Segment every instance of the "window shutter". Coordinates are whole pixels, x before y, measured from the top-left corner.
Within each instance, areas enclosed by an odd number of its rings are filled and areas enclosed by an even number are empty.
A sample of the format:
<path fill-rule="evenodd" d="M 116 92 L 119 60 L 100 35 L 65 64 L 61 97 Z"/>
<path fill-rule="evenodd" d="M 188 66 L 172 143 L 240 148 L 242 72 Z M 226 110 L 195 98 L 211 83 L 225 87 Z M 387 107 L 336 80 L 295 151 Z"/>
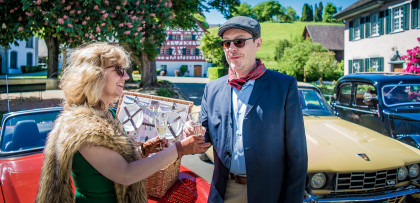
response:
<path fill-rule="evenodd" d="M 365 23 L 365 36 L 366 38 L 370 37 L 370 25 L 371 27 L 370 20 L 370 16 L 366 16 Z"/>
<path fill-rule="evenodd" d="M 173 55 L 172 52 L 172 48 L 169 48 L 169 55 Z"/>
<path fill-rule="evenodd" d="M 32 66 L 33 64 L 32 65 L 33 58 L 33 54 L 29 52 L 28 54 L 27 52 L 27 64 L 25 65 L 29 66 Z"/>
<path fill-rule="evenodd" d="M 364 72 L 369 72 L 369 65 L 370 67 L 369 60 L 371 59 L 367 58 L 365 60 L 365 68 Z"/>
<path fill-rule="evenodd" d="M 182 48 L 182 55 L 186 55 L 186 48 Z"/>
<path fill-rule="evenodd" d="M 393 10 L 390 9 L 386 10 L 386 27 L 385 31 L 387 35 L 388 34 L 391 33 L 391 29 L 392 31 L 391 26 L 392 25 L 391 22 L 392 11 Z"/>
<path fill-rule="evenodd" d="M 168 38 L 168 40 L 172 40 L 173 39 L 173 35 L 171 33 Z"/>
<path fill-rule="evenodd" d="M 200 55 L 199 49 L 197 47 L 195 50 L 195 55 Z"/>
<path fill-rule="evenodd" d="M 352 66 L 352 60 L 349 60 L 349 74 L 353 73 L 352 72 L 353 67 Z"/>
<path fill-rule="evenodd" d="M 379 14 L 379 34 L 382 35 L 384 34 L 384 15 L 385 11 L 381 11 Z"/>
<path fill-rule="evenodd" d="M 196 40 L 196 35 L 193 34 L 192 36 L 192 40 Z"/>
<path fill-rule="evenodd" d="M 409 22 L 410 16 L 409 18 L 410 14 L 410 4 L 406 3 L 408 4 L 404 4 L 403 7 L 403 29 L 405 30 L 409 30 Z"/>
<path fill-rule="evenodd" d="M 158 55 L 160 55 L 160 50 L 162 49 L 158 48 L 157 49 Z"/>
<path fill-rule="evenodd" d="M 364 37 L 364 29 L 365 23 L 364 19 L 366 18 L 362 17 L 360 19 L 360 38 L 363 39 Z"/>
<path fill-rule="evenodd" d="M 353 21 L 349 21 L 349 41 L 352 41 L 353 39 Z"/>
<path fill-rule="evenodd" d="M 419 3 L 420 1 L 418 0 L 413 0 L 411 4 L 412 8 L 411 13 L 412 13 L 411 18 L 411 28 L 413 28 L 413 29 L 418 27 L 418 23 L 419 15 L 418 11 L 419 9 Z"/>
<path fill-rule="evenodd" d="M 359 72 L 360 70 L 363 71 L 364 67 L 364 60 L 363 59 L 359 59 Z"/>
<path fill-rule="evenodd" d="M 10 57 L 11 58 L 10 61 L 10 67 L 13 68 L 17 68 L 17 53 L 16 51 L 12 51 Z"/>
<path fill-rule="evenodd" d="M 383 72 L 384 70 L 384 58 L 383 57 L 379 57 L 378 59 L 379 63 L 379 67 L 378 70 L 379 72 Z"/>

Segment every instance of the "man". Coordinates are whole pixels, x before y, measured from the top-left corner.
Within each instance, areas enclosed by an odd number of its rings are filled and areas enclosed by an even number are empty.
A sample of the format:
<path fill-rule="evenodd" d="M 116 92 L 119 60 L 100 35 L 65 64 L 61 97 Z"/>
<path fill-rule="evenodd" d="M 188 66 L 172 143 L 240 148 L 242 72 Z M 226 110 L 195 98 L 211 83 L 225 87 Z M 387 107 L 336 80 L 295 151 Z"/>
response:
<path fill-rule="evenodd" d="M 280 73 L 274 72 L 265 68 L 260 59 L 256 59 L 256 52 L 261 48 L 260 25 L 256 20 L 248 17 L 239 16 L 230 19 L 219 28 L 218 34 L 222 39 L 222 44 L 229 66 L 229 74 L 207 84 L 204 93 L 201 106 L 202 114 L 202 125 L 206 129 L 205 138 L 213 144 L 214 162 L 215 167 L 208 202 L 276 202 L 295 203 L 303 201 L 307 167 L 307 158 L 306 143 L 302 113 L 298 96 L 296 78 Z M 184 130 L 187 135 L 192 134 L 191 123 L 188 122 Z"/>

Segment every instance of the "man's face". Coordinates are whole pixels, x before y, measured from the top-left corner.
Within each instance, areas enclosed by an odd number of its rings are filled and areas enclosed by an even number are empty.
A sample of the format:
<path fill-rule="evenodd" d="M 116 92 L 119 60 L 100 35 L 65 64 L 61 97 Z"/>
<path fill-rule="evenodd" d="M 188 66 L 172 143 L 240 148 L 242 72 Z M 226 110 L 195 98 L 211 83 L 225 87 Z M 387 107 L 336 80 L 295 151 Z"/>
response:
<path fill-rule="evenodd" d="M 244 72 L 247 74 L 254 67 L 256 58 L 256 52 L 260 49 L 262 41 L 260 37 L 255 40 L 251 39 L 245 41 L 245 46 L 241 48 L 236 47 L 232 41 L 229 47 L 224 49 L 225 55 L 227 60 L 229 64 L 235 71 L 240 72 Z M 243 30 L 239 29 L 231 29 L 224 32 L 223 36 L 223 40 L 245 39 L 252 38 L 251 34 Z"/>

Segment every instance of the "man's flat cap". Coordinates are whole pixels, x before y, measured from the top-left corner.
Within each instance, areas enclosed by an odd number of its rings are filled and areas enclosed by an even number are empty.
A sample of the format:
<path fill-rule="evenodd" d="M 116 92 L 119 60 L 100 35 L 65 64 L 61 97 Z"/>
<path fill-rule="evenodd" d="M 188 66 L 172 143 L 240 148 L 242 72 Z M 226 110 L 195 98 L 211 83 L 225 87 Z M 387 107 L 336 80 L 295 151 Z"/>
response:
<path fill-rule="evenodd" d="M 218 36 L 223 37 L 223 33 L 228 30 L 231 29 L 241 29 L 248 32 L 249 33 L 255 38 L 261 37 L 260 36 L 261 31 L 260 24 L 256 20 L 249 17 L 243 16 L 237 16 L 232 18 L 227 21 L 219 28 L 218 32 Z"/>

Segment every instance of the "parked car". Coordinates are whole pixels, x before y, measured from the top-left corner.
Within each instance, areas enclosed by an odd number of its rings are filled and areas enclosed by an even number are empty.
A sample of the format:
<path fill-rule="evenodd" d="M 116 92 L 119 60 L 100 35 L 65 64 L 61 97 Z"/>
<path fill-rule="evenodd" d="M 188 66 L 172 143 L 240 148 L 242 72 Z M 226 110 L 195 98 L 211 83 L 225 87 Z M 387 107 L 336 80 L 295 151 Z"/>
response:
<path fill-rule="evenodd" d="M 401 202 L 407 198 L 420 198 L 419 172 L 420 158 L 420 150 L 401 142 L 395 140 L 359 125 L 344 120 L 334 116 L 332 110 L 325 100 L 319 89 L 309 84 L 298 83 L 298 91 L 304 117 L 308 156 L 308 171 L 305 196 L 305 202 Z M 208 158 L 213 161 L 213 151 L 211 147 L 201 158 Z"/>
<path fill-rule="evenodd" d="M 336 115 L 342 118 L 364 126 L 381 133 L 404 142 L 420 149 L 420 76 L 412 74 L 402 73 L 358 73 L 344 76 L 340 78 L 335 88 L 334 97 L 331 104 Z"/>
<path fill-rule="evenodd" d="M 38 186 L 43 160 L 43 148 L 48 134 L 53 128 L 55 119 L 62 109 L 61 107 L 56 107 L 52 108 L 47 108 L 37 109 L 8 113 L 3 115 L 0 131 L 0 139 L 1 145 L 0 156 L 0 202 L 34 202 L 38 190 Z M 172 186 L 162 198 L 149 197 L 148 202 L 207 202 L 210 186 L 208 182 L 181 165 L 178 181 Z"/>

